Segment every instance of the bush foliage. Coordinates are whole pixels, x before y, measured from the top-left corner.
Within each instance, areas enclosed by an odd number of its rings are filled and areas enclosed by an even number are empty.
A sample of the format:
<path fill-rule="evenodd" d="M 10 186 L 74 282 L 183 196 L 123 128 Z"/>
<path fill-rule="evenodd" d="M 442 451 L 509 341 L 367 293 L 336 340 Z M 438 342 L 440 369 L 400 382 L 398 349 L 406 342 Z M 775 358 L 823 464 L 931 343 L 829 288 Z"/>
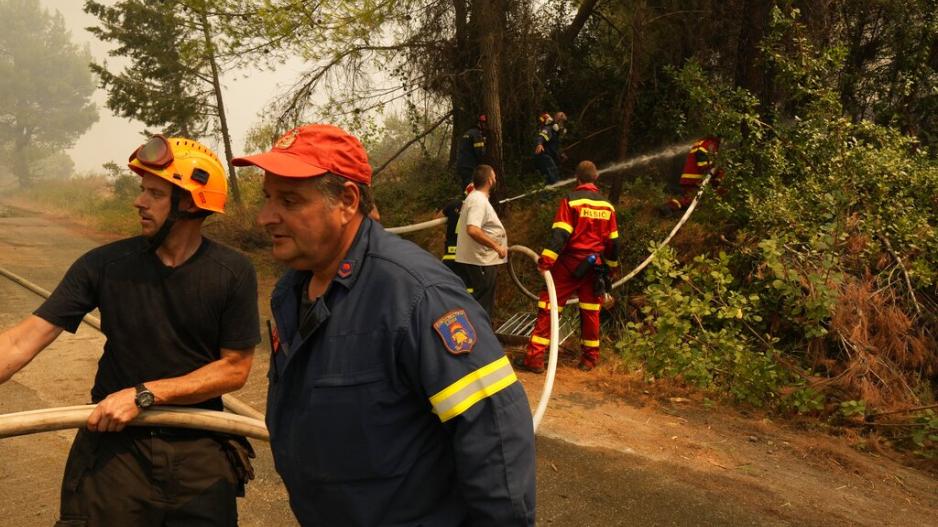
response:
<path fill-rule="evenodd" d="M 725 248 L 679 263 L 671 251 L 664 250 L 644 278 L 644 304 L 640 320 L 628 323 L 617 346 L 630 360 L 640 359 L 649 375 L 677 377 L 695 385 L 728 391 L 737 400 L 803 412 L 850 416 L 934 402 L 938 364 L 936 334 L 938 267 L 938 165 L 913 139 L 888 126 L 846 118 L 835 88 L 845 51 L 837 45 L 821 52 L 798 36 L 802 30 L 795 15 L 775 11 L 772 30 L 762 49 L 789 97 L 786 105 L 760 111 L 754 96 L 715 77 L 693 62 L 673 73 L 691 105 L 706 106 L 710 111 L 702 123 L 723 137 L 724 147 L 720 162 L 728 174 L 730 191 L 714 205 L 713 228 L 724 233 Z M 917 443 L 934 445 L 934 430 L 916 434 Z"/>

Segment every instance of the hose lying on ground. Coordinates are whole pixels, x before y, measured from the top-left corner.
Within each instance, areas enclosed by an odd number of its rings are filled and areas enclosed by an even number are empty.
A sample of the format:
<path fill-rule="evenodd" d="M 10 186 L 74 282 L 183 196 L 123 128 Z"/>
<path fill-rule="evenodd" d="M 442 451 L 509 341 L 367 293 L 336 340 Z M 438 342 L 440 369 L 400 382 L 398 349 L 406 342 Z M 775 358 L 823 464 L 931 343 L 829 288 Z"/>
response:
<path fill-rule="evenodd" d="M 165 406 L 144 410 L 131 422 L 129 426 L 163 426 L 206 430 L 216 432 L 240 435 L 269 442 L 269 434 L 263 421 L 229 413 L 208 410 Z M 0 415 L 0 438 L 4 438 L 43 432 L 84 427 L 96 405 L 84 405 L 20 412 Z"/>

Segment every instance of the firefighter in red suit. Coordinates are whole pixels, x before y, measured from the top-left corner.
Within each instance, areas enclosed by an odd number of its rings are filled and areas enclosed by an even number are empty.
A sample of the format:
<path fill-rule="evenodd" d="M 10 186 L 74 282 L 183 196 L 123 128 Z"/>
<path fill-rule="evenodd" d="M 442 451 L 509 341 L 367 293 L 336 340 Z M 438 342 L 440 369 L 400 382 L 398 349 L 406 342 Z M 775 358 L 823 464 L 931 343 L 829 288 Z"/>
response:
<path fill-rule="evenodd" d="M 718 137 L 708 136 L 694 143 L 687 155 L 679 183 L 683 191 L 681 198 L 673 198 L 664 206 L 671 212 L 685 210 L 693 200 L 699 190 L 705 176 L 715 168 L 714 159 L 719 149 L 720 141 Z M 723 179 L 723 170 L 716 170 L 711 180 L 712 187 L 717 188 Z"/>
<path fill-rule="evenodd" d="M 596 280 L 602 264 L 614 272 L 618 267 L 618 230 L 614 207 L 599 191 L 595 183 L 599 173 L 591 161 L 581 161 L 576 168 L 577 187 L 561 201 L 552 225 L 550 246 L 544 249 L 538 263 L 539 270 L 550 270 L 555 284 L 560 309 L 572 295 L 578 296 L 581 321 L 581 340 L 582 352 L 579 368 L 590 371 L 599 361 L 601 292 L 597 291 Z M 525 356 L 516 362 L 516 366 L 537 373 L 544 372 L 545 351 L 550 343 L 550 326 L 548 293 L 544 289 L 540 294 L 538 304 L 538 316 Z"/>

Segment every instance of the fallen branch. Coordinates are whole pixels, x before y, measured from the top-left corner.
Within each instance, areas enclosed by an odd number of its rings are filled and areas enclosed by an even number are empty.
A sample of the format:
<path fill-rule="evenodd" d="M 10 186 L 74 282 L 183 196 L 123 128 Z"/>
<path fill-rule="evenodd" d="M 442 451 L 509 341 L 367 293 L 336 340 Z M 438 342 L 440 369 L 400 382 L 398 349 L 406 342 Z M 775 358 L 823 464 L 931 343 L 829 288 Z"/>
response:
<path fill-rule="evenodd" d="M 884 236 L 880 236 L 884 243 L 888 251 L 896 261 L 902 272 L 907 286 L 908 287 L 911 299 L 918 315 L 921 316 L 922 312 L 921 308 L 915 297 L 915 291 L 913 287 L 907 270 L 898 254 L 894 251 L 888 238 Z"/>
<path fill-rule="evenodd" d="M 867 416 L 866 420 L 871 420 L 881 416 L 888 415 L 892 415 L 896 414 L 927 410 L 932 409 L 938 409 L 938 404 L 932 404 L 930 405 L 920 406 L 878 413 Z"/>

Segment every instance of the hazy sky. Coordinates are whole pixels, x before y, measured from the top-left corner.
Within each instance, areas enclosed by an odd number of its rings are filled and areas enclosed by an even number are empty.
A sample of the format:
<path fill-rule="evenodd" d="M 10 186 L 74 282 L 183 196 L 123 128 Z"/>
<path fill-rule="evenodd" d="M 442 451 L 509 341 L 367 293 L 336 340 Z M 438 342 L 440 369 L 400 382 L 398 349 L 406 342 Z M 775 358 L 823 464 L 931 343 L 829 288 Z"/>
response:
<path fill-rule="evenodd" d="M 298 60 L 280 67 L 276 72 L 261 70 L 240 70 L 232 72 L 223 78 L 224 102 L 227 112 L 235 156 L 242 153 L 246 132 L 257 120 L 257 115 L 278 91 L 290 87 L 303 69 L 303 64 Z M 103 163 L 110 161 L 125 163 L 129 154 L 144 140 L 140 134 L 144 127 L 142 123 L 117 116 L 105 107 L 106 93 L 98 88 L 94 96 L 99 112 L 99 120 L 78 141 L 75 146 L 67 152 L 74 161 L 78 172 L 91 170 L 98 171 Z M 107 52 L 109 47 L 92 36 L 83 28 L 97 24 L 97 19 L 82 10 L 83 0 L 39 0 L 47 10 L 61 12 L 72 35 L 72 41 L 80 45 L 88 44 L 92 55 L 97 62 L 107 61 L 110 68 L 123 65 L 118 57 L 108 57 Z M 206 140 L 207 144 L 223 157 L 222 144 Z"/>

